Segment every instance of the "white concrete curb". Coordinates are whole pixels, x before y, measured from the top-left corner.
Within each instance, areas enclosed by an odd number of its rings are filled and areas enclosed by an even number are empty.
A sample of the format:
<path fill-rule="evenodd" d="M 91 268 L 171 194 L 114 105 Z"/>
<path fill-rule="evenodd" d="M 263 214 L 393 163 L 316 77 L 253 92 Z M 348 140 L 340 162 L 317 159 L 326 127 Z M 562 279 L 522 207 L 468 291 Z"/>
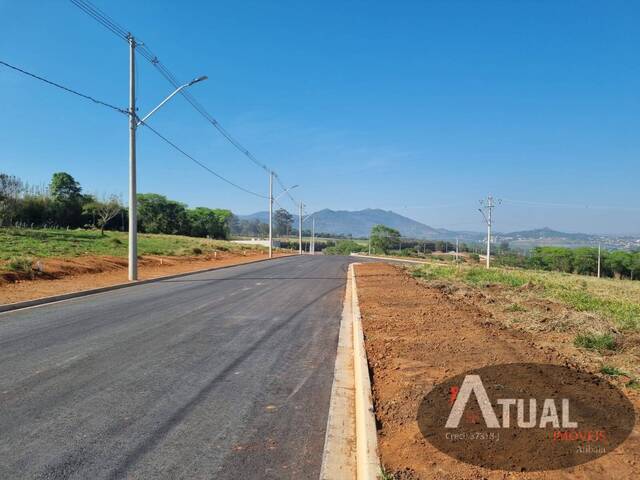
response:
<path fill-rule="evenodd" d="M 356 478 L 355 402 L 355 386 L 353 340 L 352 287 L 348 275 L 346 285 L 342 316 L 340 325 L 329 411 L 328 415 L 320 478 L 322 480 L 350 480 Z"/>
<path fill-rule="evenodd" d="M 376 259 L 380 260 L 384 260 L 397 262 L 410 263 L 418 264 L 423 265 L 431 262 L 418 260 L 399 258 L 401 257 L 380 256 L 366 255 L 355 253 L 351 253 L 350 256 L 362 258 Z"/>
<path fill-rule="evenodd" d="M 377 480 L 381 471 L 378 453 L 377 436 L 374 411 L 372 400 L 371 386 L 366 355 L 360 310 L 358 300 L 356 279 L 354 269 L 354 263 L 349 266 L 350 279 L 352 283 L 352 303 L 354 347 L 355 391 L 356 442 L 357 480 Z"/>
<path fill-rule="evenodd" d="M 327 426 L 320 478 L 322 480 L 378 480 L 381 472 L 377 446 L 377 435 L 366 353 L 364 342 L 354 269 L 352 263 L 349 267 L 339 339 Z"/>

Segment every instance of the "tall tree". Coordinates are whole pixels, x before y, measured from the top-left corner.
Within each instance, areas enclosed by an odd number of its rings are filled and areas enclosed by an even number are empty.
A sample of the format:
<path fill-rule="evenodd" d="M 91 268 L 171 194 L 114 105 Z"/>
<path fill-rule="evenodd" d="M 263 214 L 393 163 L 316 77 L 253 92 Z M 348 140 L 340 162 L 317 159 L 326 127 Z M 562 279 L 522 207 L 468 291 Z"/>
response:
<path fill-rule="evenodd" d="M 275 235 L 286 235 L 290 234 L 292 229 L 293 223 L 293 215 L 284 209 L 279 209 L 275 211 L 274 219 Z"/>
<path fill-rule="evenodd" d="M 186 206 L 182 203 L 169 200 L 163 195 L 149 193 L 147 194 L 138 194 L 137 198 L 138 204 L 138 218 L 140 230 L 147 233 L 182 234 L 189 234 L 189 224 Z"/>
<path fill-rule="evenodd" d="M 370 240 L 373 251 L 378 252 L 386 253 L 395 247 L 399 247 L 401 235 L 399 231 L 390 227 L 383 225 L 375 225 L 372 229 L 370 235 Z"/>
<path fill-rule="evenodd" d="M 54 201 L 54 222 L 60 226 L 69 227 L 77 227 L 81 226 L 83 197 L 82 197 L 80 184 L 69 174 L 65 172 L 58 172 L 53 174 L 49 187 L 50 194 Z"/>
<path fill-rule="evenodd" d="M 0 174 L 0 226 L 2 226 L 6 223 L 11 224 L 17 213 L 18 198 L 23 188 L 22 181 L 17 177 L 1 173 Z"/>
<path fill-rule="evenodd" d="M 71 175 L 65 172 L 58 172 L 53 174 L 49 187 L 50 193 L 55 200 L 63 202 L 78 201 L 81 195 L 81 186 Z"/>

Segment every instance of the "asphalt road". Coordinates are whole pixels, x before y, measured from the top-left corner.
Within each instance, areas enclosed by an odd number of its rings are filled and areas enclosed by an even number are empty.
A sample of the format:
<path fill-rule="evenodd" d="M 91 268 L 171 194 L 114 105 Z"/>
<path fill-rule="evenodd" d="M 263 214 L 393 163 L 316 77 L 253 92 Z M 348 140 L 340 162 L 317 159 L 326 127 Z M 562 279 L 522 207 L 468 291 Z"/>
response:
<path fill-rule="evenodd" d="M 0 315 L 0 479 L 204 478 L 229 479 L 277 478 L 314 479 L 319 476 L 347 266 L 352 259 L 342 257 L 304 256 L 246 265 L 123 289 Z"/>

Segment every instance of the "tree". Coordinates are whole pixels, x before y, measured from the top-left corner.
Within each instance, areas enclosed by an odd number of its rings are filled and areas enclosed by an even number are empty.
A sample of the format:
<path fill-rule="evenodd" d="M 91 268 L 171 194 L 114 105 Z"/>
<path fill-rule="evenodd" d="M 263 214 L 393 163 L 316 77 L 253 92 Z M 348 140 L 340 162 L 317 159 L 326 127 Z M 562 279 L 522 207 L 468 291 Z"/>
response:
<path fill-rule="evenodd" d="M 573 272 L 573 254 L 571 249 L 560 247 L 537 247 L 533 249 L 529 262 L 532 267 L 547 270 L 553 270 L 568 273 Z"/>
<path fill-rule="evenodd" d="M 100 202 L 97 202 L 97 206 L 96 211 L 98 219 L 98 225 L 101 231 L 101 236 L 104 236 L 104 230 L 109 221 L 116 217 L 120 213 L 123 208 L 117 196 L 113 195 Z"/>
<path fill-rule="evenodd" d="M 376 225 L 371 229 L 370 240 L 372 249 L 375 251 L 386 253 L 400 244 L 400 233 L 398 230 L 382 225 Z"/>
<path fill-rule="evenodd" d="M 198 207 L 187 211 L 190 227 L 190 233 L 192 236 L 216 238 L 217 239 L 226 239 L 229 235 L 229 224 L 232 214 L 229 210 L 217 209 L 211 209 L 203 207 Z"/>
<path fill-rule="evenodd" d="M 574 260 L 573 258 L 574 269 L 575 273 L 586 275 L 597 275 L 597 249 L 590 247 L 580 247 L 574 249 L 573 254 Z"/>
<path fill-rule="evenodd" d="M 69 174 L 65 172 L 58 172 L 53 174 L 49 187 L 50 194 L 54 201 L 54 222 L 61 226 L 74 227 L 80 226 L 81 222 L 83 200 L 80 184 Z"/>
<path fill-rule="evenodd" d="M 69 174 L 65 172 L 58 172 L 53 174 L 49 187 L 50 193 L 55 200 L 64 202 L 79 201 L 81 194 L 81 188 L 79 183 Z"/>
<path fill-rule="evenodd" d="M 292 228 L 293 222 L 293 215 L 284 209 L 277 209 L 274 215 L 274 219 L 275 235 L 285 235 L 290 234 Z"/>
<path fill-rule="evenodd" d="M 2 173 L 0 173 L 0 226 L 2 226 L 6 223 L 11 224 L 17 213 L 18 198 L 23 188 L 22 182 L 19 178 Z"/>
<path fill-rule="evenodd" d="M 604 259 L 604 267 L 612 273 L 617 279 L 628 275 L 630 271 L 632 256 L 629 252 L 619 251 L 613 251 L 615 252 L 608 253 Z"/>
<path fill-rule="evenodd" d="M 630 277 L 632 281 L 636 278 L 636 274 L 640 272 L 640 251 L 630 253 L 631 257 L 629 263 Z"/>
<path fill-rule="evenodd" d="M 179 234 L 189 234 L 189 224 L 186 206 L 181 203 L 169 200 L 165 196 L 152 193 L 147 194 L 138 194 L 137 198 L 138 202 L 138 220 L 141 232 L 150 233 Z"/>

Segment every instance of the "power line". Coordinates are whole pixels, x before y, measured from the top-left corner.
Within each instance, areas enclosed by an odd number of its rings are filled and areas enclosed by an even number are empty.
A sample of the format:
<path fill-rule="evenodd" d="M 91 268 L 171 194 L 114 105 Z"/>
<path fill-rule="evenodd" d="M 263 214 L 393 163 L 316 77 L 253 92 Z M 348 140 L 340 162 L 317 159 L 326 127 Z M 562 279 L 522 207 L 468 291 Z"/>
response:
<path fill-rule="evenodd" d="M 84 94 L 77 91 L 54 82 L 37 75 L 24 70 L 20 68 L 0 60 L 0 64 L 31 77 L 68 92 L 83 98 L 91 101 L 97 104 L 105 106 L 124 114 L 129 115 L 128 110 L 118 107 L 103 101 L 97 99 L 89 95 Z"/>
<path fill-rule="evenodd" d="M 75 5 L 97 21 L 113 33 L 125 40 L 128 38 L 128 32 L 94 5 L 87 1 L 81 0 L 69 0 Z"/>
<path fill-rule="evenodd" d="M 230 143 L 247 158 L 256 165 L 269 173 L 273 171 L 268 166 L 261 162 L 223 127 L 204 107 L 191 93 L 182 89 L 179 93 L 199 113 Z M 122 27 L 117 24 L 113 19 L 93 5 L 87 0 L 69 0 L 75 5 L 108 29 L 117 36 L 126 41 L 130 38 L 131 34 Z M 178 88 L 182 84 L 178 79 L 143 42 L 138 42 L 137 51 L 153 65 L 158 71 L 174 88 Z M 273 173 L 277 181 L 284 190 L 285 188 L 277 174 Z M 295 204 L 296 202 L 292 195 L 287 191 L 288 196 Z"/>
<path fill-rule="evenodd" d="M 211 169 L 206 165 L 187 153 L 182 149 L 155 129 L 145 122 L 141 122 L 141 124 L 148 128 L 153 133 L 177 151 L 201 167 L 221 180 L 234 187 L 249 194 L 262 198 L 267 199 L 268 197 L 257 193 L 243 187 L 229 180 Z"/>

